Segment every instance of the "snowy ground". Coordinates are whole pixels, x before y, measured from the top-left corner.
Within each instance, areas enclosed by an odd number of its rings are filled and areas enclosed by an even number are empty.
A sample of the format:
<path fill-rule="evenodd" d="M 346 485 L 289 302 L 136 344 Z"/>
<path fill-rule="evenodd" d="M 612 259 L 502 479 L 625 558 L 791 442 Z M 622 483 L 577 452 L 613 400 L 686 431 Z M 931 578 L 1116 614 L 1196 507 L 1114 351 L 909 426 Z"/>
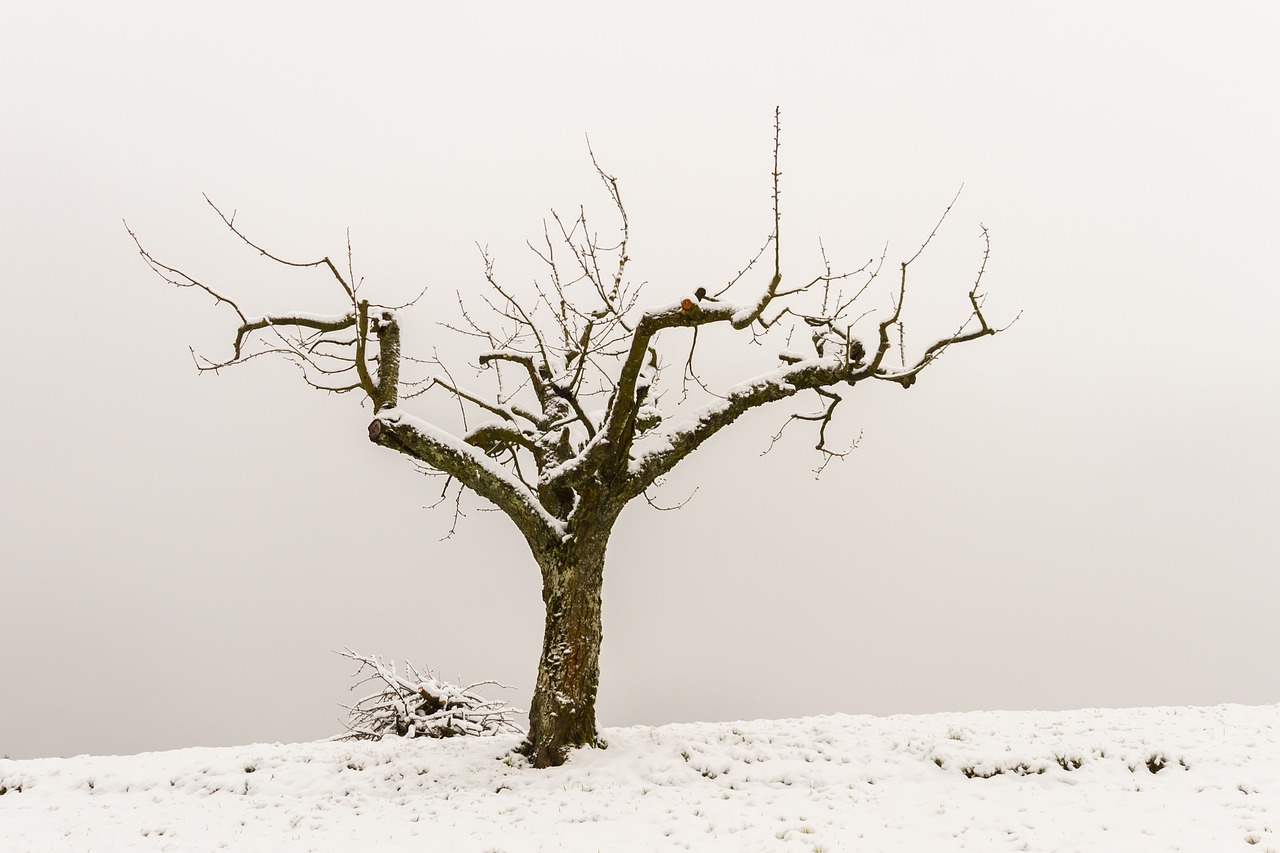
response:
<path fill-rule="evenodd" d="M 848 716 L 607 730 L 609 749 L 578 752 L 567 766 L 537 772 L 505 759 L 516 739 L 301 744 L 189 749 L 132 756 L 0 761 L 0 851 L 217 850 L 292 851 L 613 851 L 688 850 L 901 851 L 1280 851 L 1280 706 L 969 713 L 881 718 Z"/>

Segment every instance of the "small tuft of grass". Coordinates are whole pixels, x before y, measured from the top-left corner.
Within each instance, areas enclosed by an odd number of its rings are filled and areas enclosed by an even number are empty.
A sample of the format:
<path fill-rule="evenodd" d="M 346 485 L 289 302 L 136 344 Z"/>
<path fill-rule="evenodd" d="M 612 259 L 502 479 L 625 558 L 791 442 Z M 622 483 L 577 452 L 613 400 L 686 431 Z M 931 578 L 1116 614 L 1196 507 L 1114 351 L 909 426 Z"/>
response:
<path fill-rule="evenodd" d="M 973 778 L 986 779 L 992 778 L 995 776 L 1003 775 L 1004 771 L 1002 767 L 997 766 L 990 770 L 981 770 L 976 766 L 966 766 L 961 768 L 961 771 L 966 778 L 973 779 Z"/>

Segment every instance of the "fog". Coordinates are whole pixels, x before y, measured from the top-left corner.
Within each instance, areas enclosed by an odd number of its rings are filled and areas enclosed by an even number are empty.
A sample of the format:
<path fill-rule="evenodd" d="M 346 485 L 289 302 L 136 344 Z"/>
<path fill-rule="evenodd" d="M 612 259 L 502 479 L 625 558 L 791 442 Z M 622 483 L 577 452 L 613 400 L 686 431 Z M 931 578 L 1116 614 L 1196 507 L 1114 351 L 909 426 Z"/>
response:
<path fill-rule="evenodd" d="M 782 106 L 784 273 L 799 280 L 822 271 L 818 239 L 839 267 L 909 258 L 963 184 L 943 231 L 912 272 L 907 347 L 963 318 L 988 227 L 987 312 L 1009 331 L 951 351 L 912 387 L 855 388 L 833 427 L 856 451 L 814 479 L 814 437 L 799 430 L 762 457 L 785 411 L 754 412 L 682 463 L 658 495 L 678 513 L 629 507 L 612 538 L 606 575 L 599 717 L 602 725 L 862 713 L 1278 702 L 1276 533 L 1280 374 L 1274 354 L 1278 256 L 1280 12 L 1267 3 L 903 4 L 652 4 L 627 10 L 572 3 L 446 8 L 422 5 L 50 3 L 9 13 L 0 41 L 6 89 L 0 213 L 10 318 L 1 369 L 7 401 L 1 445 L 0 753 L 16 758 L 322 738 L 340 731 L 350 663 L 329 652 L 344 646 L 513 685 L 516 705 L 529 701 L 543 626 L 537 569 L 511 523 L 472 500 L 452 537 L 450 504 L 430 511 L 441 485 L 367 440 L 368 407 L 306 388 L 291 365 L 265 360 L 198 376 L 190 352 L 228 356 L 235 315 L 201 294 L 167 287 L 140 260 L 123 220 L 156 255 L 232 292 L 249 311 L 331 309 L 337 296 L 324 278 L 267 264 L 229 234 L 201 197 L 205 192 L 257 241 L 285 258 L 347 257 L 375 300 L 394 304 L 427 293 L 405 317 L 405 352 L 474 360 L 477 349 L 436 324 L 485 286 L 477 242 L 520 284 L 539 272 L 528 247 L 551 208 L 611 221 L 586 145 L 619 181 L 632 226 L 631 273 L 654 305 L 730 280 L 769 235 L 774 105 Z"/>

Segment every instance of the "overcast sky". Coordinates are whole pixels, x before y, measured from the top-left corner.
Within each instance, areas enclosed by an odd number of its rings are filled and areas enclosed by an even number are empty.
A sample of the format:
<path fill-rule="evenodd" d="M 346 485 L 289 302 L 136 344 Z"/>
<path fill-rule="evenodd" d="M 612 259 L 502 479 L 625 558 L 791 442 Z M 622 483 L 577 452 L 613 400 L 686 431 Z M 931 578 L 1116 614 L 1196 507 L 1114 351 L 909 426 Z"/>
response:
<path fill-rule="evenodd" d="M 252 311 L 334 308 L 324 282 L 265 266 L 232 240 L 200 198 L 206 192 L 259 241 L 289 258 L 341 257 L 350 227 L 356 270 L 374 300 L 393 303 L 429 289 L 405 325 L 409 353 L 461 352 L 433 322 L 483 283 L 477 240 L 516 281 L 536 271 L 526 248 L 551 206 L 609 217 L 583 138 L 620 182 L 632 224 L 633 273 L 657 304 L 731 278 L 768 235 L 773 106 L 783 106 L 784 273 L 816 274 L 819 237 L 837 264 L 857 265 L 889 244 L 889 264 L 909 257 L 962 182 L 965 189 L 919 273 L 908 343 L 963 315 L 986 224 L 994 242 L 985 280 L 994 321 L 1023 316 L 1007 334 L 952 351 L 911 389 L 860 387 L 843 408 L 839 434 L 860 448 L 814 482 L 812 438 L 799 435 L 761 459 L 781 412 L 749 416 L 685 462 L 661 494 L 669 502 L 699 491 L 678 514 L 634 506 L 621 517 L 607 561 L 599 714 L 602 725 L 809 715 L 1280 701 L 1276 513 L 1280 476 L 1280 387 L 1273 331 L 1280 313 L 1280 60 L 1280 7 L 1268 2 L 673 4 L 294 4 L 258 1 L 214 4 L 43 2 L 6 13 L 0 43 L 5 83 L 0 202 L 9 321 L 0 368 L 6 402 L 0 453 L 0 754 L 25 757 L 321 738 L 336 733 L 350 667 L 329 650 L 345 646 L 514 685 L 517 705 L 530 698 L 543 624 L 536 566 L 503 516 L 471 510 L 448 542 L 449 511 L 428 511 L 440 485 L 366 439 L 367 408 L 305 389 L 290 366 L 261 362 L 197 377 L 188 350 L 226 355 L 233 316 L 195 293 L 168 289 L 139 261 L 121 219 L 158 255 L 222 285 Z"/>

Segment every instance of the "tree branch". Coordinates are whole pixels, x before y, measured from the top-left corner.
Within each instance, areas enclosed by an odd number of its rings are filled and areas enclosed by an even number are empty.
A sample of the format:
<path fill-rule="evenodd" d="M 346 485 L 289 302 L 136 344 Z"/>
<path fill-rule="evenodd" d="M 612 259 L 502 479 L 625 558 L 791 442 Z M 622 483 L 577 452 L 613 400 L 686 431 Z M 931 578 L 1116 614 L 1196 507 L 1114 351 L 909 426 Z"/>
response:
<path fill-rule="evenodd" d="M 286 260 L 269 252 L 249 239 L 234 223 L 234 211 L 231 217 L 226 216 L 212 201 L 207 194 L 202 194 L 205 200 L 234 235 L 261 255 L 281 265 L 300 268 L 326 267 L 345 292 L 354 307 L 356 300 L 354 288 L 342 275 L 327 255 L 318 261 L 305 262 L 295 262 Z M 348 242 L 348 251 L 350 247 Z"/>
<path fill-rule="evenodd" d="M 685 424 L 670 431 L 659 431 L 645 440 L 651 446 L 630 464 L 627 473 L 625 493 L 630 498 L 642 492 L 711 437 L 749 410 L 793 396 L 803 390 L 827 387 L 845 381 L 851 381 L 856 377 L 840 358 L 829 357 L 800 362 L 768 373 L 732 388 L 724 399 L 712 402 L 698 410 Z"/>
<path fill-rule="evenodd" d="M 492 352 L 481 354 L 478 358 L 478 363 L 483 367 L 487 367 L 494 361 L 505 361 L 521 365 L 527 372 L 536 397 L 540 406 L 545 409 L 547 393 L 544 382 L 534 365 L 532 357 L 523 354 L 507 352 Z"/>
<path fill-rule="evenodd" d="M 532 492 L 497 462 L 479 450 L 436 427 L 397 409 L 383 409 L 369 425 L 369 439 L 375 443 L 407 455 L 451 476 L 504 511 L 520 529 L 535 554 L 541 554 L 561 540 L 565 534 L 564 524 L 546 511 Z"/>

